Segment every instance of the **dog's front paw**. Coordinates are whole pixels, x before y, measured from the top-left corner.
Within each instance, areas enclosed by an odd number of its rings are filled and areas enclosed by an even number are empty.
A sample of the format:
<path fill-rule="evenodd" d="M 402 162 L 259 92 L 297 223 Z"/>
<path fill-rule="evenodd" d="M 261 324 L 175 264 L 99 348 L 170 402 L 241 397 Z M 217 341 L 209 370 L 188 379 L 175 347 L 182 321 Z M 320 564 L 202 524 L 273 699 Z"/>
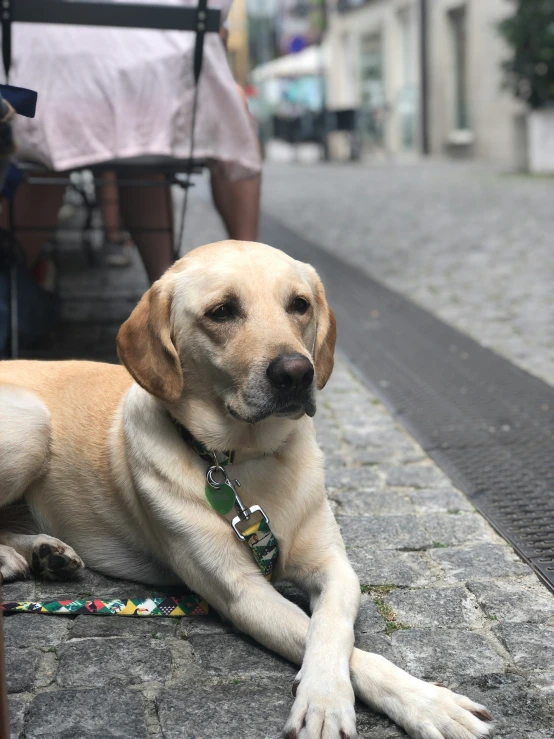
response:
<path fill-rule="evenodd" d="M 293 693 L 296 697 L 284 731 L 286 739 L 356 739 L 357 735 L 353 688 L 348 680 L 340 684 L 335 680 L 312 679 L 309 675 L 299 674 L 293 685 Z"/>
<path fill-rule="evenodd" d="M 71 577 L 80 569 L 84 567 L 84 563 L 76 553 L 73 548 L 56 538 L 45 535 L 38 535 L 35 539 L 32 552 L 32 569 L 35 574 L 45 579 L 52 580 L 56 580 L 67 579 Z"/>
<path fill-rule="evenodd" d="M 28 578 L 30 573 L 28 564 L 24 557 L 17 552 L 12 547 L 8 546 L 0 545 L 0 584 L 4 581 L 6 582 Z"/>
<path fill-rule="evenodd" d="M 402 692 L 394 696 L 390 696 L 383 707 L 387 714 L 414 739 L 485 739 L 492 736 L 492 717 L 485 707 L 440 685 L 426 683 L 412 676 L 403 687 Z"/>

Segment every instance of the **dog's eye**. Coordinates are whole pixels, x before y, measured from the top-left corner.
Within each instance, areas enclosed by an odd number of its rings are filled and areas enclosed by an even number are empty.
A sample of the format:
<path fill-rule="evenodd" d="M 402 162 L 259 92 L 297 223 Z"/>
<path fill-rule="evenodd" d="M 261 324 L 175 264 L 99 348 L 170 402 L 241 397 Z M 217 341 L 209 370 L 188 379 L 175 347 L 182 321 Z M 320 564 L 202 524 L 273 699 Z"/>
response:
<path fill-rule="evenodd" d="M 301 297 L 296 297 L 293 301 L 290 308 L 291 312 L 297 313 L 303 315 L 309 310 L 310 304 L 305 299 Z"/>
<path fill-rule="evenodd" d="M 208 312 L 207 315 L 209 318 L 215 321 L 222 321 L 227 320 L 235 316 L 235 312 L 234 307 L 230 304 L 223 304 Z"/>

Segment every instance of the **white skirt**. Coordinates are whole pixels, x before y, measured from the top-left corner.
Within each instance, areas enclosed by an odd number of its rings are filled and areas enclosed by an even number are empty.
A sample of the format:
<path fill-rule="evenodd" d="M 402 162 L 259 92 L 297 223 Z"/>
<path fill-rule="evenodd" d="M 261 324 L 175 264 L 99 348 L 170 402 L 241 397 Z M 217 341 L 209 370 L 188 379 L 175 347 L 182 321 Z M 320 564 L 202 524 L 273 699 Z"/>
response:
<path fill-rule="evenodd" d="M 183 32 L 33 24 L 13 24 L 13 59 L 11 83 L 38 91 L 37 113 L 33 120 L 16 116 L 15 135 L 19 158 L 38 162 L 55 171 L 63 171 L 118 159 L 146 156 L 168 156 L 180 159 L 189 158 L 194 84 L 193 72 L 194 32 Z M 253 123 L 239 95 L 228 64 L 224 47 L 218 35 L 212 33 L 205 36 L 203 67 L 199 85 L 194 157 L 214 160 L 228 179 L 237 179 L 257 174 L 262 166 Z M 196 5 L 195 0 L 170 0 L 173 4 Z"/>

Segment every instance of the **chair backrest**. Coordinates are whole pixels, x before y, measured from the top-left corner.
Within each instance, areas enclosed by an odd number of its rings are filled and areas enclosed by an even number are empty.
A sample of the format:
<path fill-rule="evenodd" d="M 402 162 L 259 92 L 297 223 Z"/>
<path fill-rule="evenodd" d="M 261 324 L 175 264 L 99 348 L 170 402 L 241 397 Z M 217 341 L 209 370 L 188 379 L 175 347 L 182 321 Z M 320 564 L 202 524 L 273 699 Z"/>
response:
<path fill-rule="evenodd" d="M 204 33 L 218 33 L 220 28 L 221 14 L 220 10 L 207 8 L 207 0 L 199 0 L 197 7 L 190 7 L 171 5 L 120 3 L 95 0 L 2 0 L 2 51 L 4 70 L 8 82 L 12 53 L 12 38 L 11 27 L 14 22 L 67 24 L 89 26 L 131 27 L 162 30 L 193 31 L 197 32 L 197 47 L 202 46 Z M 202 53 L 197 58 L 195 54 L 195 74 L 200 74 Z"/>

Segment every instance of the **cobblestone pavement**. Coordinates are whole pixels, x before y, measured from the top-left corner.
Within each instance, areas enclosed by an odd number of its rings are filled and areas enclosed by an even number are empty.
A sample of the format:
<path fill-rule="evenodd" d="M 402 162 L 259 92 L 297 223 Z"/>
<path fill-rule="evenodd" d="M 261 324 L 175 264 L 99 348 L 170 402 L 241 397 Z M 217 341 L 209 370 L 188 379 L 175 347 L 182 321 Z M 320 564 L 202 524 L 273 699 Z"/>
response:
<path fill-rule="evenodd" d="M 356 380 L 342 359 L 320 399 L 316 420 L 320 442 L 325 451 L 329 495 L 342 529 L 351 559 L 362 584 L 362 606 L 356 626 L 357 645 L 387 657 L 422 678 L 439 680 L 486 704 L 499 720 L 497 736 L 503 739 L 554 739 L 554 598 L 393 419 L 371 393 Z M 141 619 L 79 616 L 75 619 L 21 614 L 5 618 L 12 730 L 13 739 L 74 739 L 211 738 L 271 739 L 279 737 L 292 702 L 290 688 L 296 669 L 213 618 Z M 138 268 L 124 272 L 82 269 L 76 256 L 64 255 L 65 351 L 113 361 L 116 324 L 126 316 L 145 284 Z M 3 597 L 16 600 L 154 594 L 150 589 L 88 573 L 70 583 L 21 582 L 8 585 Z M 361 739 L 396 739 L 405 735 L 386 719 L 359 707 L 358 726 Z M 195 244 L 219 237 L 220 228 L 202 201 L 194 201 L 188 228 Z M 282 586 L 285 594 L 298 602 L 306 602 L 293 588 Z"/>
<path fill-rule="evenodd" d="M 554 330 L 552 288 L 554 281 L 554 249 L 551 242 L 554 229 L 554 180 L 511 176 L 461 163 L 429 162 L 407 165 L 268 165 L 264 182 L 264 209 L 311 241 L 362 268 L 479 341 L 549 382 L 554 384 Z"/>

